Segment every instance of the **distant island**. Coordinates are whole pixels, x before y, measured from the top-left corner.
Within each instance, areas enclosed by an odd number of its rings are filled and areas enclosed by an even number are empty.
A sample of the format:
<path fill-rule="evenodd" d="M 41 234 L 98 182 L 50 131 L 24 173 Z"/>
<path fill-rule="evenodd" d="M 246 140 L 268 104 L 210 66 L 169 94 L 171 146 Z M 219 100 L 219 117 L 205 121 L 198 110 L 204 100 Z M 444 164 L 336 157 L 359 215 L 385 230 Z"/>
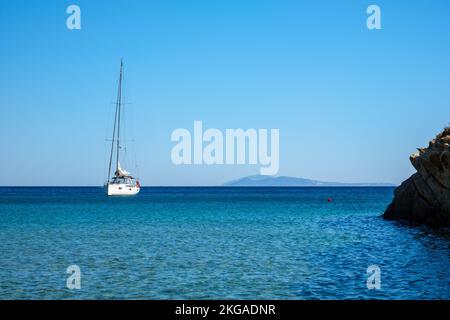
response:
<path fill-rule="evenodd" d="M 222 186 L 239 187 L 396 187 L 397 185 L 390 183 L 352 183 L 332 182 L 328 182 L 295 177 L 283 176 L 274 176 L 252 175 L 235 180 L 227 182 Z"/>

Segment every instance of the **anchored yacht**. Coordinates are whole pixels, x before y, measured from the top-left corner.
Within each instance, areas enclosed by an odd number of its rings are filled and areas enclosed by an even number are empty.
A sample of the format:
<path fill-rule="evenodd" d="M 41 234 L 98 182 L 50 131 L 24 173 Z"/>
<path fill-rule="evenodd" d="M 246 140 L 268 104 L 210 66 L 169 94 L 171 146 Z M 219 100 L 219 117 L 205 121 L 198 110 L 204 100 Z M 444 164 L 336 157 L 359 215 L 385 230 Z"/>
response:
<path fill-rule="evenodd" d="M 105 190 L 108 196 L 136 195 L 140 190 L 140 185 L 139 180 L 131 175 L 131 173 L 121 168 L 120 161 L 120 151 L 122 148 L 120 137 L 122 106 L 123 105 L 122 98 L 123 65 L 121 60 L 119 81 L 115 115 L 114 124 L 109 162 L 108 176 L 108 180 L 105 184 Z M 111 177 L 111 172 L 115 162 L 115 168 L 114 175 Z"/>

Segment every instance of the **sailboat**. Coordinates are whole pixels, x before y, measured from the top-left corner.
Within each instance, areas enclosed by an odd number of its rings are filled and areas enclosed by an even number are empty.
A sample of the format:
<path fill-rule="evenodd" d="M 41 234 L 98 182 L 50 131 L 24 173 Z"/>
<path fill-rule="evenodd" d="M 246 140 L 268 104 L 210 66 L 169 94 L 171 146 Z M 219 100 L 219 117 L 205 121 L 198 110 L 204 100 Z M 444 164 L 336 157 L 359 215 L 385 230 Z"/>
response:
<path fill-rule="evenodd" d="M 123 106 L 122 97 L 123 65 L 123 62 L 121 60 L 119 81 L 114 123 L 114 124 L 109 162 L 108 176 L 108 180 L 105 184 L 105 190 L 108 196 L 131 195 L 135 195 L 139 193 L 140 189 L 140 185 L 139 180 L 131 175 L 131 173 L 122 168 L 120 164 L 120 150 L 122 149 L 120 132 L 121 126 L 122 104 Z M 113 166 L 113 162 L 115 166 L 114 174 L 111 176 Z"/>

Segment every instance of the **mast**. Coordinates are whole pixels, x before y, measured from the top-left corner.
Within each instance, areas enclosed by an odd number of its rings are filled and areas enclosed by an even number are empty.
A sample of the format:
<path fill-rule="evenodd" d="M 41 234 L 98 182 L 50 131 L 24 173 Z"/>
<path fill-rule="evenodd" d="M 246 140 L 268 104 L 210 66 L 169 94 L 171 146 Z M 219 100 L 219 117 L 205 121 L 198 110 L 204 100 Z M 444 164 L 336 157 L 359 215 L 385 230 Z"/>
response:
<path fill-rule="evenodd" d="M 123 62 L 121 58 L 120 76 L 119 81 L 118 100 L 118 115 L 117 134 L 117 148 L 116 167 L 116 171 L 118 170 L 119 166 L 119 159 L 120 139 L 120 129 L 121 111 L 122 91 L 123 68 Z"/>
<path fill-rule="evenodd" d="M 122 85 L 123 71 L 123 62 L 121 59 L 120 75 L 119 79 L 118 92 L 116 103 L 116 108 L 115 112 L 114 125 L 111 146 L 111 150 L 109 163 L 108 178 L 108 182 L 112 174 L 111 173 L 112 162 L 114 147 L 114 142 L 117 141 L 117 149 L 116 168 L 116 172 L 118 168 L 119 156 L 119 151 L 120 145 L 119 145 L 120 123 L 121 101 L 122 98 L 121 95 L 122 88 L 121 90 Z M 117 128 L 117 140 L 115 139 L 116 135 L 116 126 Z"/>

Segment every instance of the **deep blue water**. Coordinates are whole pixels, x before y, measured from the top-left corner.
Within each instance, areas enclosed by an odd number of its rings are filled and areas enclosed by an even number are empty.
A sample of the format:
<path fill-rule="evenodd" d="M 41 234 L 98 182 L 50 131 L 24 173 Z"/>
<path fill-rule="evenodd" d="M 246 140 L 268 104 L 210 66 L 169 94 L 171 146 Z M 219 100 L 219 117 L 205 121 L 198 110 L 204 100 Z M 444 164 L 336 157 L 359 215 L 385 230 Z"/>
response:
<path fill-rule="evenodd" d="M 144 188 L 138 196 L 125 198 L 107 198 L 101 188 L 0 188 L 0 299 L 116 299 L 392 299 L 450 299 L 449 247 L 450 237 L 449 232 L 410 227 L 384 220 L 380 216 L 392 198 L 393 188 Z M 81 268 L 81 290 L 66 289 L 66 268 L 74 263 Z M 368 290 L 366 284 L 368 265 L 378 265 L 381 270 L 381 290 Z"/>

